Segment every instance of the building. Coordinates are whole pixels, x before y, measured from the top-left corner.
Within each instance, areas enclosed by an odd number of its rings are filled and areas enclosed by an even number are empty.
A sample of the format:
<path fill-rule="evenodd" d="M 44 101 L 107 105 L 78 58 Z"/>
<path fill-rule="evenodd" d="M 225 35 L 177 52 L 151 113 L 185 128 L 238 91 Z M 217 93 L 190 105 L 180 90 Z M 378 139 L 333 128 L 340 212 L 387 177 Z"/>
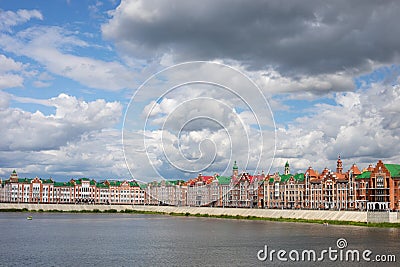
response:
<path fill-rule="evenodd" d="M 288 162 L 286 162 L 284 172 L 283 174 L 276 173 L 272 175 L 268 175 L 265 179 L 264 186 L 264 191 L 265 207 L 268 208 L 304 208 L 304 196 L 305 182 L 303 173 L 291 174 L 290 171 L 290 167 Z"/>
<path fill-rule="evenodd" d="M 52 179 L 28 178 L 19 178 L 17 172 L 13 171 L 8 180 L 0 179 L 0 201 L 16 203 L 72 203 L 105 204 L 158 205 L 227 207 L 248 208 L 297 209 L 355 210 L 386 210 L 400 210 L 400 164 L 384 164 L 380 159 L 375 166 L 370 165 L 361 171 L 355 163 L 344 173 L 343 163 L 339 155 L 335 172 L 325 167 L 320 173 L 310 167 L 303 173 L 291 173 L 289 162 L 286 162 L 282 173 L 252 175 L 244 171 L 240 173 L 235 160 L 231 176 L 221 176 L 217 174 L 206 176 L 200 174 L 196 177 L 187 181 L 181 180 L 170 180 L 156 181 L 146 184 L 140 184 L 135 181 L 111 181 L 107 180 L 100 182 L 86 178 L 72 179 L 67 182 L 57 182 Z"/>
<path fill-rule="evenodd" d="M 15 170 L 11 174 L 9 179 L 2 181 L 0 188 L 0 202 L 27 203 L 80 204 L 144 204 L 144 191 L 136 181 L 111 181 L 97 182 L 88 178 L 72 179 L 67 182 L 56 182 L 52 179 L 41 179 L 37 177 L 33 179 L 23 178 L 19 178 Z"/>

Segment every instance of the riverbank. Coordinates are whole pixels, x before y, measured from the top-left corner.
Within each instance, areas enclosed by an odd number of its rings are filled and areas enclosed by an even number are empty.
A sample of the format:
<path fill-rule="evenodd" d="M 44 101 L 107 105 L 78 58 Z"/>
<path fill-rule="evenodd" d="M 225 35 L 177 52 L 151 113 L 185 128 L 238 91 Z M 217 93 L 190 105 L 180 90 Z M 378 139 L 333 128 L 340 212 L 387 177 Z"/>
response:
<path fill-rule="evenodd" d="M 25 203 L 21 204 L 11 203 L 0 203 L 0 211 L 61 212 L 74 212 L 115 213 L 119 212 L 126 213 L 157 214 L 162 214 L 180 216 L 212 217 L 217 218 L 260 220 L 291 222 L 318 223 L 323 223 L 345 225 L 392 227 L 400 227 L 400 221 L 398 218 L 398 213 L 374 212 L 374 213 L 354 211 L 294 210 L 258 209 L 224 208 L 194 207 L 147 206 L 119 205 L 90 205 L 68 204 L 31 204 Z"/>

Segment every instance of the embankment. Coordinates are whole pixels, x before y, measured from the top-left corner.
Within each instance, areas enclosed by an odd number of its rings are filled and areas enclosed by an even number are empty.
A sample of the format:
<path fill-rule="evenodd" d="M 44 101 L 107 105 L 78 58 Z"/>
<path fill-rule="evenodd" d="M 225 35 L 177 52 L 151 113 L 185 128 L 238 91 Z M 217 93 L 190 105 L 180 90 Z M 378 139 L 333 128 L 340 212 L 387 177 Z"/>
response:
<path fill-rule="evenodd" d="M 23 203 L 19 204 L 15 203 L 0 203 L 0 210 L 21 210 L 23 209 L 31 211 L 58 211 L 69 212 L 84 211 L 91 212 L 93 211 L 104 212 L 112 210 L 117 212 L 124 211 L 136 211 L 140 213 L 155 213 L 192 215 L 201 216 L 203 215 L 215 217 L 228 217 L 251 218 L 266 218 L 282 220 L 315 221 L 319 222 L 323 221 L 336 222 L 382 223 L 386 222 L 391 223 L 400 223 L 399 213 L 379 212 L 342 211 L 308 210 L 289 210 L 267 209 L 253 209 L 231 208 L 190 207 L 151 206 L 123 205 L 91 205 L 69 204 L 33 204 Z"/>

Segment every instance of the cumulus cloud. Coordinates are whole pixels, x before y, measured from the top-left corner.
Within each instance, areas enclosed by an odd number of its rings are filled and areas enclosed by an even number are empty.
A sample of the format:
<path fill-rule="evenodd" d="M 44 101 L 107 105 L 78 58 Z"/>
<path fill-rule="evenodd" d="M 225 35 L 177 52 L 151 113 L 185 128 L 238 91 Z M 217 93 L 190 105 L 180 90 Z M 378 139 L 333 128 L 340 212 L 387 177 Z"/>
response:
<path fill-rule="evenodd" d="M 396 107 L 400 98 L 398 85 L 393 86 L 377 83 L 366 89 L 360 89 L 355 92 L 341 93 L 336 95 L 334 105 L 318 104 L 314 106 L 314 114 L 299 118 L 287 127 L 280 127 L 278 131 L 278 141 L 277 162 L 288 159 L 292 161 L 298 170 L 304 170 L 309 166 L 319 169 L 326 167 L 335 168 L 336 157 L 340 154 L 348 166 L 355 162 L 363 167 L 380 159 L 388 163 L 400 162 L 400 158 L 397 152 L 400 148 L 399 144 L 400 128 L 399 112 Z"/>
<path fill-rule="evenodd" d="M 313 0 L 300 2 L 294 1 L 217 1 L 194 1 L 176 2 L 125 0 L 114 10 L 110 12 L 110 20 L 102 26 L 103 35 L 109 40 L 113 40 L 122 51 L 135 57 L 157 60 L 173 57 L 174 61 L 226 59 L 239 62 L 250 70 L 263 70 L 271 68 L 288 80 L 293 80 L 294 84 L 289 86 L 288 91 L 296 90 L 296 83 L 300 83 L 298 90 L 313 87 L 322 90 L 340 91 L 351 83 L 351 79 L 345 73 L 359 74 L 370 70 L 378 64 L 390 64 L 398 61 L 400 42 L 397 37 L 400 33 L 399 18 L 400 5 L 395 1 L 387 1 L 380 3 L 373 1 L 346 1 L 322 2 Z"/>
<path fill-rule="evenodd" d="M 20 73 L 24 68 L 23 64 L 19 62 L 17 62 L 11 58 L 7 57 L 4 55 L 0 54 L 0 89 L 10 88 L 15 87 L 19 87 L 23 85 L 24 78 L 23 77 Z"/>
<path fill-rule="evenodd" d="M 168 178 L 175 175 L 194 175 L 193 172 L 220 173 L 230 174 L 234 159 L 240 161 L 243 169 L 254 170 L 263 168 L 268 169 L 274 150 L 274 122 L 267 102 L 261 91 L 245 76 L 239 71 L 217 63 L 198 63 L 184 64 L 168 69 L 154 76 L 137 91 L 127 110 L 124 127 L 124 143 L 126 141 L 128 165 L 136 171 L 135 163 L 140 158 L 139 162 L 148 161 L 156 171 L 153 175 Z"/>
<path fill-rule="evenodd" d="M 73 178 L 85 177 L 94 178 L 98 180 L 107 179 L 131 179 L 130 175 L 126 167 L 123 155 L 119 130 L 103 130 L 99 131 L 93 131 L 82 134 L 76 141 L 70 141 L 57 149 L 33 151 L 28 151 L 14 150 L 0 153 L 0 160 L 2 163 L 2 168 L 0 168 L 0 175 L 7 178 L 15 168 L 22 178 L 27 173 L 29 178 L 33 175 L 43 178 L 47 178 L 52 177 L 60 181 L 64 181 Z"/>
<path fill-rule="evenodd" d="M 106 102 L 101 99 L 90 102 L 86 102 L 64 94 L 58 96 L 47 100 L 36 101 L 39 103 L 55 107 L 56 113 L 46 116 L 39 111 L 33 113 L 14 108 L 0 109 L 0 116 L 3 126 L 0 130 L 2 138 L 0 142 L 0 151 L 11 151 L 15 150 L 28 151 L 37 151 L 57 149 L 65 145 L 69 142 L 79 140 L 84 133 L 101 130 L 105 128 L 112 128 L 120 119 L 122 110 L 122 106 L 117 102 Z"/>

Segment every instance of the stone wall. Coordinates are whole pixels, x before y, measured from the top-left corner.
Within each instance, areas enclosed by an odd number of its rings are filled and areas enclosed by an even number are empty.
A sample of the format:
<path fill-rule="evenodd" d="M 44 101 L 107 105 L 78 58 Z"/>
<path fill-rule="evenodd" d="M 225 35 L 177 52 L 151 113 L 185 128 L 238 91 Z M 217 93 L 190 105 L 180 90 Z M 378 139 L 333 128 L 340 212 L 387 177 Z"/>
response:
<path fill-rule="evenodd" d="M 253 209 L 231 208 L 190 207 L 151 206 L 125 205 L 91 205 L 69 204 L 33 204 L 23 203 L 19 204 L 15 203 L 0 203 L 0 209 L 16 209 L 41 210 L 46 211 L 51 210 L 74 211 L 80 211 L 84 210 L 91 211 L 96 209 L 102 211 L 113 209 L 119 211 L 127 209 L 133 210 L 172 213 L 170 212 L 179 213 L 202 214 L 214 215 L 251 216 L 270 218 L 290 218 L 314 220 L 336 220 L 343 221 L 366 222 L 385 222 L 400 223 L 400 216 L 398 212 L 371 212 L 349 211 L 337 211 L 315 210 L 290 210 L 268 209 Z"/>
<path fill-rule="evenodd" d="M 377 223 L 381 222 L 400 223 L 399 212 L 367 212 L 367 221 L 370 222 L 377 222 Z"/>
<path fill-rule="evenodd" d="M 367 222 L 367 212 L 349 211 L 295 210 L 262 209 L 223 208 L 195 207 L 181 207 L 159 206 L 143 206 L 121 205 L 90 205 L 68 204 L 33 204 L 23 203 L 19 204 L 15 203 L 0 203 L 0 209 L 21 209 L 25 208 L 29 210 L 41 210 L 45 211 L 50 210 L 76 211 L 85 210 L 92 210 L 97 209 L 101 211 L 112 209 L 119 211 L 127 209 L 132 209 L 142 211 L 149 211 L 171 213 L 169 212 L 181 213 L 219 215 L 230 215 L 234 216 L 238 215 L 243 216 L 252 216 L 270 218 L 293 218 L 315 220 L 335 220 L 350 221 Z"/>

